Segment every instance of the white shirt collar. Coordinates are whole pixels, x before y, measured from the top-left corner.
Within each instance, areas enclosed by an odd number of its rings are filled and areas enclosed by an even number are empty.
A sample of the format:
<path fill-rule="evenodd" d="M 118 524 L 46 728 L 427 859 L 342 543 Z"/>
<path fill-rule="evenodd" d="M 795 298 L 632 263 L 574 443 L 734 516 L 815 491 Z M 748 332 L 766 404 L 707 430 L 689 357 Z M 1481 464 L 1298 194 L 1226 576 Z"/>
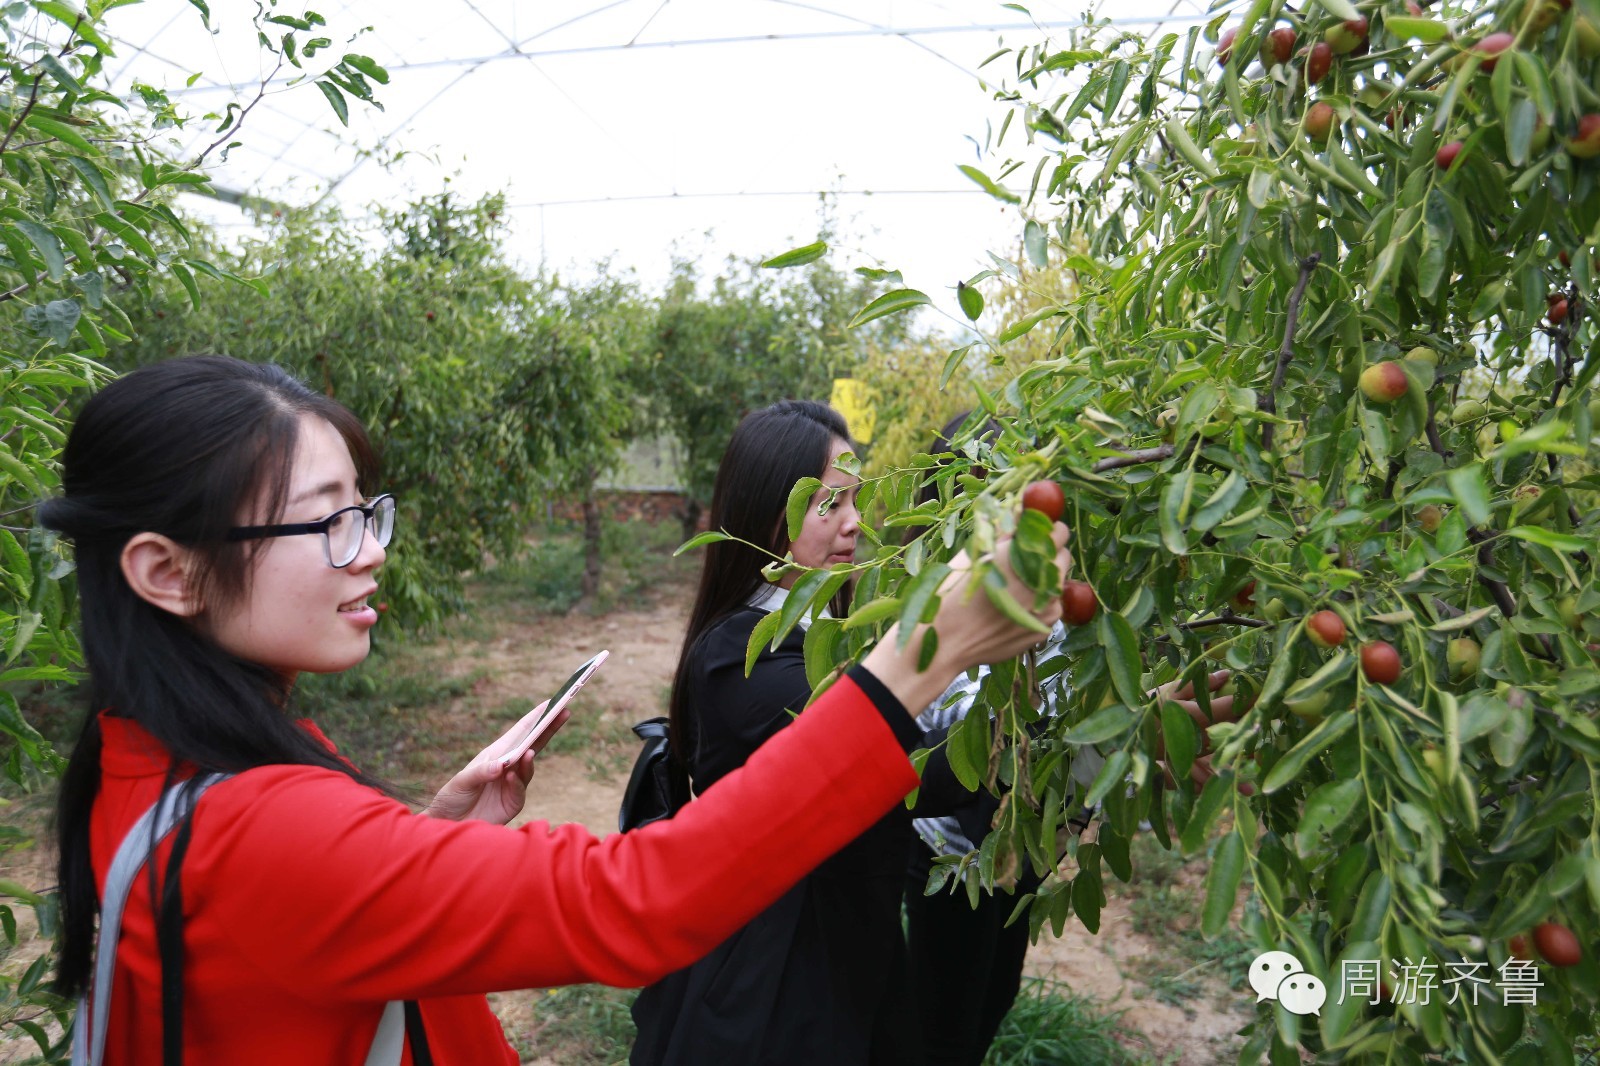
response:
<path fill-rule="evenodd" d="M 746 602 L 748 606 L 768 613 L 781 610 L 787 599 L 790 590 L 774 584 L 768 584 L 756 590 Z M 798 624 L 803 629 L 808 629 L 812 620 L 809 611 L 802 614 Z M 829 618 L 833 617 L 825 604 L 820 616 Z"/>

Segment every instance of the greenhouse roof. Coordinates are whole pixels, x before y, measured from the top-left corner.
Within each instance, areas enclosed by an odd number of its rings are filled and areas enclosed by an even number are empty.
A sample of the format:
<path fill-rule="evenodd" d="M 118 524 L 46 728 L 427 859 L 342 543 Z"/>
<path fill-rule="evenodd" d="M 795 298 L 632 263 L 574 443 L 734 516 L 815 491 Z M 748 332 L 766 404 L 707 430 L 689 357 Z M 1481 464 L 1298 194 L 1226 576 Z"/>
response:
<path fill-rule="evenodd" d="M 817 239 L 821 194 L 833 194 L 844 265 L 889 265 L 931 293 L 988 264 L 985 251 L 1015 245 L 1017 218 L 958 172 L 957 163 L 985 165 L 978 152 L 999 112 L 978 68 L 1001 45 L 1024 46 L 1080 25 L 1083 8 L 1056 0 L 1018 6 L 945 0 L 559 0 L 537 3 L 508 0 L 313 0 L 332 43 L 307 68 L 348 51 L 369 55 L 391 75 L 375 94 L 383 109 L 352 105 L 344 128 L 315 85 L 290 83 L 293 68 L 273 69 L 273 56 L 258 45 L 248 0 L 210 0 L 210 30 L 189 1 L 150 0 L 109 15 L 119 52 L 107 67 L 119 92 L 138 81 L 164 88 L 188 112 L 223 114 L 230 103 L 252 107 L 225 162 L 214 154 L 206 167 L 223 194 L 303 204 L 330 198 L 352 209 L 451 188 L 465 195 L 505 192 L 514 250 L 525 263 L 580 270 L 605 257 L 654 283 L 664 277 L 673 253 L 712 264 L 726 255 L 765 256 Z M 1108 13 L 1133 33 L 1193 24 L 1205 15 L 1199 0 L 1124 0 Z M 190 158 L 215 137 L 216 122 L 196 121 L 175 132 L 179 151 Z M 223 227 L 248 225 L 238 210 L 213 205 Z M 1003 60 L 985 72 L 997 79 L 1012 67 Z"/>

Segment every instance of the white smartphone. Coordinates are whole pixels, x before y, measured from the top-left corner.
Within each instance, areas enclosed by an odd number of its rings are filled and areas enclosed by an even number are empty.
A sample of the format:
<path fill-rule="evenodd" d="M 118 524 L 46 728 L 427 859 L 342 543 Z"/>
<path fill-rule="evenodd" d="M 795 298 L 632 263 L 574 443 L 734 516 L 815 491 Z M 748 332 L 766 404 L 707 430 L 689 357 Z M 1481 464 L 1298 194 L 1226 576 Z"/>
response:
<path fill-rule="evenodd" d="M 579 666 L 550 699 L 546 710 L 506 755 L 501 757 L 501 763 L 507 765 L 515 761 L 548 732 L 562 709 L 570 702 L 577 692 L 609 656 L 609 650 L 602 650 Z"/>

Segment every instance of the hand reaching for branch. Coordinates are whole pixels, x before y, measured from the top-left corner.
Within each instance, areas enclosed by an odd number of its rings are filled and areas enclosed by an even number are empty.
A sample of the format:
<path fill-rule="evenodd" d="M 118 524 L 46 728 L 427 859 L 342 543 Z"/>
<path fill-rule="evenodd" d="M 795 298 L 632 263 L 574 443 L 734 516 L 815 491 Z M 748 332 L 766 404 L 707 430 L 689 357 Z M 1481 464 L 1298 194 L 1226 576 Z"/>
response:
<path fill-rule="evenodd" d="M 1201 754 L 1191 767 L 1189 776 L 1196 788 L 1202 787 L 1215 774 L 1210 765 L 1210 741 L 1205 729 L 1213 723 L 1237 721 L 1234 695 L 1214 697 L 1210 700 L 1210 714 L 1209 719 L 1194 698 L 1193 683 L 1175 680 L 1152 690 L 1149 694 L 1163 703 L 1174 702 L 1190 716 L 1200 733 Z M 1214 694 L 1231 679 L 1233 671 L 1222 669 L 1208 674 L 1207 689 Z M 1169 786 L 1175 787 L 1176 783 L 1164 758 L 1164 746 L 1158 763 L 1166 774 Z"/>
<path fill-rule="evenodd" d="M 423 813 L 431 817 L 453 820 L 482 820 L 504 825 L 520 812 L 524 804 L 527 785 L 533 775 L 535 757 L 571 714 L 564 708 L 537 742 L 518 751 L 518 738 L 523 738 L 548 705 L 548 700 L 536 707 L 480 752 L 441 789 Z"/>

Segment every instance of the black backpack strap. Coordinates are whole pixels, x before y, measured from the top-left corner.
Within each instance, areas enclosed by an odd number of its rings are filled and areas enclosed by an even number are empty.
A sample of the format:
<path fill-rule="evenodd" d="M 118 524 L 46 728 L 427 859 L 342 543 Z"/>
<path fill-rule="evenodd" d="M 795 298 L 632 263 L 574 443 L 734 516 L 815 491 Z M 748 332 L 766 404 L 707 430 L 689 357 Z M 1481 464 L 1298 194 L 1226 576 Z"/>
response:
<path fill-rule="evenodd" d="M 404 1001 L 405 1029 L 412 1053 L 413 1066 L 434 1066 L 418 1002 L 414 1000 Z"/>
<path fill-rule="evenodd" d="M 193 782 L 170 787 L 135 823 L 121 842 L 108 870 L 100 906 L 100 925 L 97 938 L 95 970 L 86 994 L 79 999 L 74 1025 L 72 1056 L 72 1066 L 98 1066 L 102 1060 L 109 1019 L 114 967 L 123 911 L 133 880 L 157 846 L 181 822 L 186 822 L 201 794 L 208 788 L 232 775 L 212 774 Z"/>
<path fill-rule="evenodd" d="M 181 868 L 189 845 L 195 807 L 191 806 L 179 822 L 166 869 L 157 916 L 157 943 L 160 962 L 163 1028 L 163 1066 L 183 1066 L 183 971 L 184 961 Z"/>

